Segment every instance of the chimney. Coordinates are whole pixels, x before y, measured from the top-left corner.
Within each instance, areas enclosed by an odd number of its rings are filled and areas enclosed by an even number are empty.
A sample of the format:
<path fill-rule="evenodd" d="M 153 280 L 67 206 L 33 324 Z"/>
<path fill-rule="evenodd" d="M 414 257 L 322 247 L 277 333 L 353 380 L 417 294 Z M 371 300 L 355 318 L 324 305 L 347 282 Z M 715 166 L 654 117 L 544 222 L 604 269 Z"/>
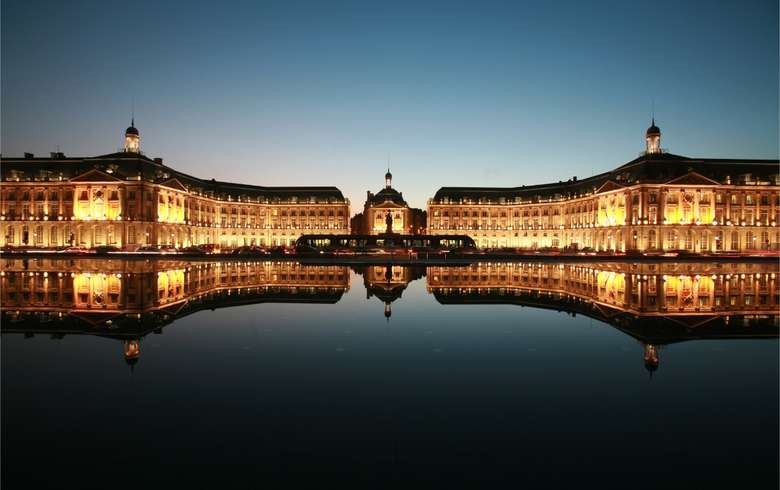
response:
<path fill-rule="evenodd" d="M 34 158 L 34 153 L 24 152 L 24 158 L 26 159 L 30 159 Z"/>
<path fill-rule="evenodd" d="M 159 157 L 153 159 L 155 163 L 161 164 L 162 166 L 163 162 L 163 159 Z"/>

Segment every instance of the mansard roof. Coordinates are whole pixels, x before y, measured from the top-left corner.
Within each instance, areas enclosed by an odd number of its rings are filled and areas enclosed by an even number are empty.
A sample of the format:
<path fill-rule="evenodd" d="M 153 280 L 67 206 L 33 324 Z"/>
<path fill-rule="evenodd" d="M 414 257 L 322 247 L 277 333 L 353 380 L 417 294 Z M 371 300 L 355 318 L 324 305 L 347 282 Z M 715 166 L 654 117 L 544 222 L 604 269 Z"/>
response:
<path fill-rule="evenodd" d="M 402 194 L 396 190 L 391 187 L 389 188 L 386 187 L 371 196 L 370 201 L 373 205 L 381 204 L 388 201 L 392 202 L 405 207 L 407 206 L 407 202 L 403 198 Z"/>
<path fill-rule="evenodd" d="M 572 179 L 556 183 L 513 187 L 441 187 L 433 197 L 433 201 L 466 199 L 477 200 L 483 199 L 492 202 L 511 201 L 532 201 L 561 198 L 597 192 L 606 192 L 614 189 L 613 185 L 624 186 L 640 184 L 714 185 L 729 182 L 735 184 L 745 181 L 758 181 L 768 182 L 776 185 L 780 176 L 780 160 L 732 159 L 710 159 L 692 158 L 666 153 L 645 154 L 610 171 L 580 180 Z"/>
<path fill-rule="evenodd" d="M 93 171 L 108 175 L 109 169 L 113 180 L 141 179 L 142 181 L 171 186 L 171 182 L 176 181 L 179 188 L 211 194 L 217 197 L 231 196 L 235 198 L 241 196 L 253 199 L 273 201 L 310 200 L 340 203 L 346 201 L 341 191 L 335 186 L 292 186 L 270 187 L 224 182 L 213 179 L 201 179 L 169 167 L 160 160 L 152 159 L 143 154 L 130 152 L 118 152 L 94 157 L 65 157 L 41 158 L 3 157 L 0 170 L 3 180 L 9 180 L 13 174 L 20 172 L 24 174 L 26 180 L 40 181 L 53 180 L 60 177 L 64 180 L 74 179 Z"/>

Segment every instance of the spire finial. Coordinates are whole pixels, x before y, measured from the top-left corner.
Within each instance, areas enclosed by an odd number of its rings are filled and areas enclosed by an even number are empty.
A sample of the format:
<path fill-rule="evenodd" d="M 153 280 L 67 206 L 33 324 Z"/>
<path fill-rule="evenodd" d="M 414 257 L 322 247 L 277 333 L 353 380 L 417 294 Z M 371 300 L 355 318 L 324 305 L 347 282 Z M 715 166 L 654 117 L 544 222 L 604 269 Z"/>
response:
<path fill-rule="evenodd" d="M 651 100 L 651 109 L 652 123 L 653 127 L 655 125 L 654 118 L 654 96 Z"/>
<path fill-rule="evenodd" d="M 134 95 L 131 100 L 131 127 L 134 127 Z"/>

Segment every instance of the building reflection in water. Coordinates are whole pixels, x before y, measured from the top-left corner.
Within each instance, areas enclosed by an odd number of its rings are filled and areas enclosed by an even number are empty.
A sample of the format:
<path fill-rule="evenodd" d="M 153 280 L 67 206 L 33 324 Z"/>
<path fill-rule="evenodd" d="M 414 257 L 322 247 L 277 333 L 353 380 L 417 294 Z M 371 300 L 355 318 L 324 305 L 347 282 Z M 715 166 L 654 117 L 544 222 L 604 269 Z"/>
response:
<path fill-rule="evenodd" d="M 84 334 L 104 336 L 122 341 L 125 359 L 133 367 L 140 355 L 140 339 L 150 333 L 161 333 L 163 327 L 183 317 L 201 310 L 260 303 L 336 303 L 349 288 L 349 269 L 345 266 L 305 266 L 291 262 L 236 261 L 194 262 L 170 260 L 156 261 L 80 259 L 76 260 L 3 260 L 0 275 L 0 302 L 3 307 L 2 333 L 22 332 L 29 337 L 37 333 L 49 334 L 54 338 L 61 338 L 68 334 Z"/>
<path fill-rule="evenodd" d="M 384 315 L 388 322 L 392 314 L 391 304 L 402 296 L 403 292 L 411 281 L 419 279 L 425 274 L 425 267 L 406 266 L 386 264 L 388 265 L 373 265 L 356 268 L 357 273 L 362 274 L 366 291 L 366 299 L 370 299 L 374 296 L 384 303 Z"/>
<path fill-rule="evenodd" d="M 610 263 L 594 264 L 522 263 L 493 263 L 473 264 L 462 267 L 430 267 L 427 272 L 428 290 L 441 304 L 512 304 L 567 312 L 572 315 L 582 314 L 608 324 L 635 338 L 644 345 L 644 364 L 651 373 L 659 367 L 661 346 L 680 341 L 709 338 L 745 338 L 778 337 L 780 319 L 776 265 L 764 263 L 663 263 Z"/>
<path fill-rule="evenodd" d="M 352 267 L 363 276 L 367 300 L 376 297 L 384 304 L 384 317 L 391 318 L 391 304 L 399 299 L 410 282 L 426 276 L 428 290 L 440 304 L 505 304 L 564 311 L 573 316 L 581 314 L 611 325 L 641 342 L 645 367 L 652 372 L 658 368 L 662 346 L 686 340 L 777 337 L 779 324 L 778 267 L 768 263 L 662 263 L 561 264 L 557 263 L 478 263 L 462 266 L 411 267 L 390 265 Z M 0 299 L 3 308 L 2 333 L 47 334 L 57 339 L 70 334 L 98 335 L 122 341 L 125 361 L 132 367 L 140 359 L 142 338 L 151 333 L 161 333 L 164 326 L 200 310 L 261 303 L 337 303 L 350 286 L 350 268 L 342 265 L 306 265 L 290 262 L 236 261 L 192 262 L 176 260 L 153 261 L 88 259 L 70 260 L 43 260 L 3 259 L 0 275 Z"/>

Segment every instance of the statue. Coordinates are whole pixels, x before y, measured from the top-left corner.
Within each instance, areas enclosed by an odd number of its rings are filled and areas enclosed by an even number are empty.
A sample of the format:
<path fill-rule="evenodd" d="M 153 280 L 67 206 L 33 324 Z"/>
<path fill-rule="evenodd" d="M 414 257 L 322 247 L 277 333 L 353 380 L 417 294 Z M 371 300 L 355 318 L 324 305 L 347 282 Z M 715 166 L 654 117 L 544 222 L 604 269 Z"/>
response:
<path fill-rule="evenodd" d="M 385 219 L 387 227 L 386 233 L 388 234 L 392 234 L 392 229 L 393 219 L 391 213 L 388 211 L 386 215 L 386 219 Z"/>

